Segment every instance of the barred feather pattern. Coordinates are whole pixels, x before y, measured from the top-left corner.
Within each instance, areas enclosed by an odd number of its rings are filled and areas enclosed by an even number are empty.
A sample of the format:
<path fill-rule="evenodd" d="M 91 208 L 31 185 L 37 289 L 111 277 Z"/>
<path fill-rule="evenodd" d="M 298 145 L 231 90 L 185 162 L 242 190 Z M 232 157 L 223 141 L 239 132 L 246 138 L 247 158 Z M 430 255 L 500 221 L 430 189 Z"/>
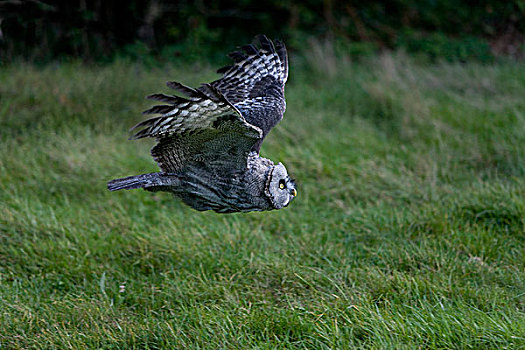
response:
<path fill-rule="evenodd" d="M 133 135 L 130 139 L 137 139 L 148 137 L 162 138 L 177 135 L 182 135 L 194 131 L 200 130 L 213 129 L 216 122 L 222 118 L 227 118 L 238 122 L 239 130 L 243 129 L 246 136 L 258 139 L 261 131 L 257 128 L 247 123 L 238 110 L 226 100 L 224 96 L 220 93 L 211 85 L 207 85 L 201 90 L 196 90 L 177 82 L 167 82 L 168 87 L 174 89 L 187 96 L 187 98 L 158 94 L 148 96 L 149 99 L 156 100 L 168 103 L 170 105 L 156 105 L 143 112 L 143 114 L 162 114 L 161 116 L 148 119 L 134 126 L 132 130 L 144 128 Z"/>
<path fill-rule="evenodd" d="M 209 84 L 219 90 L 231 103 L 236 104 L 244 101 L 254 96 L 253 91 L 256 86 L 262 79 L 270 77 L 275 81 L 275 85 L 283 92 L 283 100 L 284 98 L 284 86 L 288 77 L 288 62 L 286 49 L 284 45 L 281 41 L 276 40 L 275 45 L 265 35 L 259 35 L 257 38 L 261 47 L 259 50 L 255 45 L 251 44 L 243 46 L 237 51 L 232 52 L 228 55 L 235 61 L 234 65 L 221 68 L 218 72 L 223 73 L 223 77 Z"/>
<path fill-rule="evenodd" d="M 282 119 L 285 108 L 284 88 L 288 75 L 288 63 L 285 45 L 278 41 L 274 43 L 264 36 L 258 36 L 258 45 L 247 45 L 229 55 L 235 60 L 233 65 L 218 71 L 224 73 L 223 78 L 195 89 L 176 82 L 167 82 L 168 87 L 176 90 L 181 96 L 158 93 L 146 98 L 164 103 L 150 108 L 142 113 L 158 115 L 136 125 L 132 130 L 139 130 L 129 139 L 155 138 L 158 142 L 150 151 L 162 172 L 134 176 L 113 180 L 108 183 L 108 190 L 117 190 L 141 188 L 151 191 L 169 191 L 196 210 L 213 210 L 220 213 L 241 212 L 280 209 L 288 205 L 296 195 L 295 184 L 290 178 L 285 167 L 259 156 L 261 143 L 270 130 Z"/>
<path fill-rule="evenodd" d="M 234 61 L 234 65 L 221 68 L 218 72 L 223 73 L 223 77 L 209 84 L 219 90 L 241 113 L 248 123 L 258 127 L 263 131 L 263 137 L 252 147 L 252 151 L 259 152 L 264 139 L 270 131 L 283 117 L 286 107 L 284 95 L 284 86 L 288 78 L 288 60 L 285 45 L 276 39 L 275 44 L 264 35 L 260 35 L 256 37 L 258 45 L 251 44 L 243 46 L 229 55 Z"/>

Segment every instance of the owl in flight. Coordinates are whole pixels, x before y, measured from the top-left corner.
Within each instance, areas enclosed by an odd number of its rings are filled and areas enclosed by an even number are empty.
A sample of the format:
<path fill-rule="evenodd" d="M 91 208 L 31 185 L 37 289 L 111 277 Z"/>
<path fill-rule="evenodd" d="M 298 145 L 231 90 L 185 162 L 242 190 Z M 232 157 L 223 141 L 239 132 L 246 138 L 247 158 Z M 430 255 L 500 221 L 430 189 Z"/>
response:
<path fill-rule="evenodd" d="M 260 146 L 268 133 L 282 118 L 285 108 L 284 88 L 288 75 L 287 51 L 283 43 L 276 40 L 275 44 L 264 35 L 256 37 L 259 45 L 246 45 L 229 55 L 234 61 L 233 65 L 218 69 L 223 74 L 222 78 L 194 89 L 177 82 L 168 82 L 167 86 L 187 97 L 154 94 L 146 98 L 167 103 L 147 109 L 144 113 L 158 115 L 136 125 L 133 129 L 140 129 L 130 139 L 153 137 L 157 142 L 150 152 L 162 171 L 112 180 L 107 184 L 110 191 L 141 188 L 150 191 L 165 191 L 173 193 L 189 206 L 200 211 L 213 210 L 220 213 L 259 211 L 280 209 L 288 205 L 297 195 L 295 182 L 291 179 L 284 165 L 280 163 L 276 165 L 270 160 L 259 156 Z"/>

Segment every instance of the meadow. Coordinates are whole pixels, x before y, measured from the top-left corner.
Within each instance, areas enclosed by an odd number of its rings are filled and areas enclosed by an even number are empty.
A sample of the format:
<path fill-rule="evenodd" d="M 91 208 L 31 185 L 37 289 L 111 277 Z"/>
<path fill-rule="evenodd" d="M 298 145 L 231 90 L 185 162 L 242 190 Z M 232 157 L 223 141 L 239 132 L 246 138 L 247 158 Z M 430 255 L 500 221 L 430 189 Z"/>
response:
<path fill-rule="evenodd" d="M 0 349 L 482 349 L 525 349 L 525 66 L 519 62 L 469 63 L 424 63 L 400 53 L 384 54 L 355 61 L 329 54 L 323 47 L 314 46 L 308 56 L 292 55 L 285 117 L 264 142 L 261 155 L 284 163 L 298 184 L 298 196 L 290 206 L 280 211 L 227 215 L 194 211 L 165 193 L 130 191 L 108 192 L 105 183 L 112 178 L 158 171 L 148 152 L 153 141 L 127 141 L 129 128 L 144 118 L 140 113 L 152 104 L 142 97 L 155 92 L 170 93 L 163 83 L 173 79 L 193 86 L 216 78 L 216 63 L 152 64 L 120 60 L 104 65 L 84 65 L 73 62 L 40 67 L 18 62 L 0 68 Z"/>

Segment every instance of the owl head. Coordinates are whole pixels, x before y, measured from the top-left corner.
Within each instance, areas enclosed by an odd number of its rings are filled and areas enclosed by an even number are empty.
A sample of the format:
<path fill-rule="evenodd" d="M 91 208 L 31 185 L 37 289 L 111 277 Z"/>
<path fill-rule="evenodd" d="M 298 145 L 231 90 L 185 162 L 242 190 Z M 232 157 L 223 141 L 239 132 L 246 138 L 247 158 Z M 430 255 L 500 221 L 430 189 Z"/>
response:
<path fill-rule="evenodd" d="M 270 170 L 266 183 L 265 194 L 269 199 L 275 209 L 280 209 L 287 206 L 297 195 L 296 185 L 293 179 L 290 178 L 285 167 L 282 163 L 279 163 Z"/>

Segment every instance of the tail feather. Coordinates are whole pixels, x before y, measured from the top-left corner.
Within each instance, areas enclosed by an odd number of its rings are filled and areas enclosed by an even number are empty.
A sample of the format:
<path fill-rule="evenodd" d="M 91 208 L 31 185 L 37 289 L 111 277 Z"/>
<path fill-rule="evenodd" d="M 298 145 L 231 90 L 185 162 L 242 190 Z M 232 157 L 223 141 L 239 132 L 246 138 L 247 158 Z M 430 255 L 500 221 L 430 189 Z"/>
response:
<path fill-rule="evenodd" d="M 125 178 L 121 178 L 112 180 L 107 183 L 108 190 L 113 191 L 125 189 L 128 190 L 142 188 L 149 190 L 153 190 L 157 187 L 175 186 L 177 185 L 175 176 L 166 174 L 158 173 L 150 173 L 134 176 L 130 176 Z"/>

